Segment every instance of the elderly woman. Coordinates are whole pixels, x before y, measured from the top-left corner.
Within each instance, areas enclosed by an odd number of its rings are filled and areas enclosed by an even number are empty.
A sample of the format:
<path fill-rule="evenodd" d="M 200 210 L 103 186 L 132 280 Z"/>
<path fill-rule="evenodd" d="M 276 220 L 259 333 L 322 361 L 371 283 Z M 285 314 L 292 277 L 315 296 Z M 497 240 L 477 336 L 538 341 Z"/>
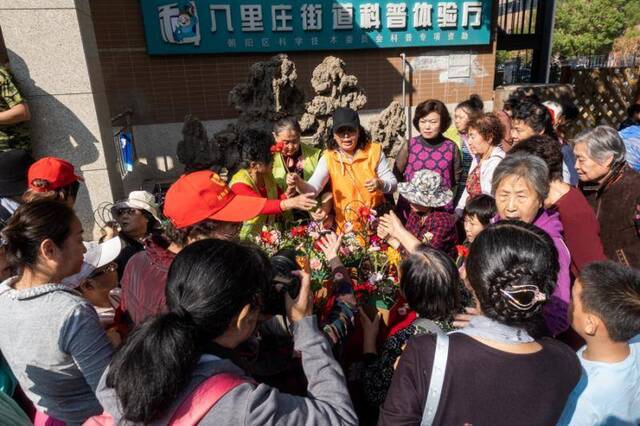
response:
<path fill-rule="evenodd" d="M 545 210 L 543 206 L 549 192 L 549 170 L 547 164 L 539 157 L 522 153 L 517 153 L 508 156 L 499 164 L 494 173 L 492 185 L 499 219 L 504 220 L 518 220 L 535 225 L 545 231 L 552 239 L 557 251 L 559 266 L 556 285 L 549 303 L 545 306 L 544 315 L 547 327 L 554 336 L 566 330 L 569 326 L 567 314 L 570 297 L 570 253 L 562 237 L 563 227 L 558 213 Z"/>
<path fill-rule="evenodd" d="M 595 212 L 600 224 L 602 241 L 606 255 L 611 259 L 636 268 L 640 268 L 640 174 L 631 169 L 625 160 L 626 149 L 622 140 L 613 128 L 606 126 L 599 126 L 576 139 L 574 143 L 574 153 L 576 157 L 576 168 L 580 181 L 580 187 Z"/>

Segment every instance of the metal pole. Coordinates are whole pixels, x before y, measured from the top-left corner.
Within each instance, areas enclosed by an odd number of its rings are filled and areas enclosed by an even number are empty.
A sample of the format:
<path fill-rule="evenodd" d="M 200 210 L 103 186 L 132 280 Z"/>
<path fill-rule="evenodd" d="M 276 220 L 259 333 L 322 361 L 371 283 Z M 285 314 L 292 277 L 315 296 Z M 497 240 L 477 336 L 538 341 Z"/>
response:
<path fill-rule="evenodd" d="M 400 55 L 402 62 L 402 106 L 405 113 L 405 121 L 407 129 L 407 140 L 411 139 L 410 115 L 411 111 L 410 110 L 410 105 L 407 105 L 406 96 L 407 71 L 407 64 L 406 55 L 403 51 Z"/>

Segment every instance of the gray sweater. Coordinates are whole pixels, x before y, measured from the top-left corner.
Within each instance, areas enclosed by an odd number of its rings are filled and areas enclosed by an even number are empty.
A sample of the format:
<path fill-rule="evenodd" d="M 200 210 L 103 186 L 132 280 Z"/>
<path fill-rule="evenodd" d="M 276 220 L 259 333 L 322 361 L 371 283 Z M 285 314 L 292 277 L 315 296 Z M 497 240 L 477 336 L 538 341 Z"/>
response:
<path fill-rule="evenodd" d="M 247 383 L 238 386 L 222 397 L 199 424 L 205 426 L 240 425 L 354 425 L 358 423 L 347 389 L 342 369 L 332 356 L 330 344 L 317 327 L 315 317 L 306 317 L 295 324 L 293 330 L 295 349 L 301 352 L 303 368 L 308 381 L 308 397 L 302 397 L 281 393 L 276 389 L 266 385 Z M 152 425 L 165 425 L 186 397 L 202 382 L 213 375 L 224 372 L 246 377 L 243 370 L 231 361 L 204 354 L 194 371 L 190 382 L 177 399 L 168 408 L 164 417 L 156 421 Z M 106 371 L 99 385 L 97 396 L 105 408 L 119 425 L 131 425 L 131 422 L 122 422 L 122 413 L 119 402 L 113 388 L 107 388 L 105 384 Z"/>
<path fill-rule="evenodd" d="M 112 356 L 112 349 L 93 308 L 77 293 L 59 284 L 48 284 L 24 290 L 16 290 L 10 286 L 18 279 L 14 277 L 0 283 L 0 349 L 23 390 L 38 410 L 70 425 L 80 424 L 88 417 L 101 413 L 102 409 L 94 394 L 97 385 Z"/>

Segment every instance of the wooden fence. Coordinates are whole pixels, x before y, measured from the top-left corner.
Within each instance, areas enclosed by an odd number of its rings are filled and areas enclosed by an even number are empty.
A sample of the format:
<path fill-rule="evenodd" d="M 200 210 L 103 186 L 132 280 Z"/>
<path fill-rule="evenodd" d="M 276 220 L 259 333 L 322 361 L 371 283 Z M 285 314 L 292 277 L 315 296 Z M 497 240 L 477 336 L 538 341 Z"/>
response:
<path fill-rule="evenodd" d="M 600 125 L 609 125 L 615 128 L 627 117 L 626 111 L 631 103 L 640 103 L 640 66 L 628 67 L 588 69 L 579 69 L 563 68 L 560 84 L 536 84 L 498 87 L 495 91 L 494 106 L 496 110 L 501 109 L 503 103 L 514 90 L 522 88 L 537 95 L 543 100 L 549 100 L 562 103 L 571 101 L 578 109 L 578 118 L 567 127 L 567 136 L 572 137 L 587 129 Z"/>

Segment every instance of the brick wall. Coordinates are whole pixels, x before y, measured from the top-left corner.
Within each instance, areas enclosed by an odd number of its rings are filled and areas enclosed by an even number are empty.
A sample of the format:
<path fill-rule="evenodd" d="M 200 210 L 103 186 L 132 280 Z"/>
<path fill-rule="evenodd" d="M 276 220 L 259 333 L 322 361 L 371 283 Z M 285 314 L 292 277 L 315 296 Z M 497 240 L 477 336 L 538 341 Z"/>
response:
<path fill-rule="evenodd" d="M 272 54 L 149 56 L 146 52 L 142 16 L 138 2 L 127 0 L 91 0 L 90 3 L 111 114 L 115 115 L 129 108 L 134 109 L 133 124 L 147 124 L 181 122 L 186 114 L 191 113 L 203 120 L 215 120 L 236 117 L 236 113 L 228 103 L 228 93 L 233 86 L 245 80 L 252 63 L 270 58 Z M 446 79 L 442 82 L 441 71 L 417 70 L 411 75 L 410 99 L 412 106 L 427 98 L 437 98 L 446 103 L 456 103 L 477 92 L 486 101 L 492 98 L 495 60 L 492 46 L 478 48 L 445 51 L 431 48 L 389 49 L 327 52 L 289 53 L 290 58 L 296 63 L 299 85 L 310 99 L 313 94 L 309 81 L 313 70 L 329 53 L 341 58 L 347 63 L 347 72 L 356 76 L 368 97 L 367 109 L 385 108 L 392 100 L 401 98 L 401 76 L 402 62 L 399 56 L 404 50 L 409 61 L 421 56 L 451 53 L 471 54 L 475 58 L 478 69 L 483 70 L 465 81 Z"/>

